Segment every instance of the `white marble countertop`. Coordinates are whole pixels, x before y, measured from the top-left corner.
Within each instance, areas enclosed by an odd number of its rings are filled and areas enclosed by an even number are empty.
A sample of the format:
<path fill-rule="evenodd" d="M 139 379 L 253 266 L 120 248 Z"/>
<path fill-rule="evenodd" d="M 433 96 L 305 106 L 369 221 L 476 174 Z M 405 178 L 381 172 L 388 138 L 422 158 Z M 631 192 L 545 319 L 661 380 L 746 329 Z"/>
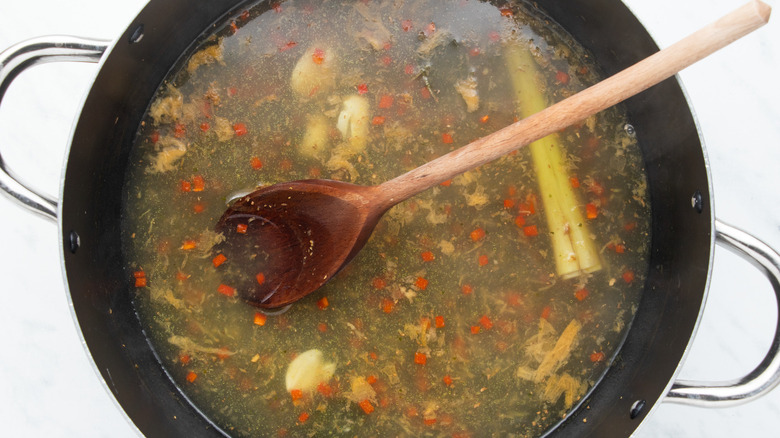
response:
<path fill-rule="evenodd" d="M 60 268 L 56 226 L 17 207 L 5 197 L 0 197 L 0 331 L 0 424 L 6 437 L 133 437 L 138 433 L 118 408 L 94 372 L 71 317 Z M 751 232 L 780 250 L 780 171 L 776 170 L 780 161 L 780 15 L 765 28 L 680 74 L 697 114 L 709 156 L 718 218 Z M 679 376 L 705 380 L 733 378 L 747 373 L 761 360 L 771 341 L 777 318 L 777 308 L 768 282 L 747 263 L 719 248 L 717 252 L 710 297 L 697 335 Z M 94 65 L 50 64 L 33 69 L 19 78 L 8 92 L 0 112 L 0 150 L 4 159 L 17 173 L 49 193 L 57 193 L 65 145 L 81 99 L 91 80 Z M 34 4 L 5 1 L 0 8 L 0 50 L 26 38 L 49 34 L 65 34 L 112 39 L 119 35 L 146 1 L 142 0 L 111 2 L 96 0 L 40 0 Z M 780 425 L 780 389 L 761 399 L 738 407 L 711 410 L 661 403 L 635 435 L 639 437 L 688 437 L 777 436 Z M 625 0 L 662 48 L 743 3 L 739 0 Z M 766 0 L 771 6 L 780 7 L 778 0 Z"/>

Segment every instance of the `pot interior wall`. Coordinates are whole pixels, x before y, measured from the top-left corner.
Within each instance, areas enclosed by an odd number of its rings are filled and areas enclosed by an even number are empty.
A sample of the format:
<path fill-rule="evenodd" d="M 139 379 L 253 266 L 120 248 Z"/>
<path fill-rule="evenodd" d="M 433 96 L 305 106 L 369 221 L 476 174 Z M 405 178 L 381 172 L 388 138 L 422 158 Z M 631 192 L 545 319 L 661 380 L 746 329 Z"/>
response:
<path fill-rule="evenodd" d="M 61 227 L 65 268 L 74 309 L 85 340 L 99 371 L 117 400 L 142 432 L 151 436 L 218 436 L 224 433 L 204 418 L 169 379 L 146 339 L 133 308 L 130 289 L 132 273 L 123 269 L 119 227 L 123 179 L 133 138 L 147 105 L 166 74 L 197 37 L 221 17 L 238 10 L 244 2 L 233 0 L 194 2 L 183 0 L 151 1 L 119 40 L 104 63 L 88 97 L 74 133 L 62 196 Z M 573 414 L 561 422 L 552 435 L 627 436 L 636 428 L 652 405 L 664 394 L 692 335 L 705 294 L 712 242 L 712 215 L 706 163 L 694 121 L 677 81 L 669 80 L 624 103 L 644 151 L 653 213 L 651 260 L 643 300 L 617 360 L 597 386 Z M 593 54 L 607 75 L 615 72 L 658 50 L 646 32 L 622 3 L 612 0 L 540 0 L 534 3 L 565 28 Z M 691 208 L 691 195 L 701 192 L 703 211 Z M 632 406 L 641 399 L 647 407 L 632 414 Z M 73 251 L 74 233 L 78 234 L 79 246 Z"/>

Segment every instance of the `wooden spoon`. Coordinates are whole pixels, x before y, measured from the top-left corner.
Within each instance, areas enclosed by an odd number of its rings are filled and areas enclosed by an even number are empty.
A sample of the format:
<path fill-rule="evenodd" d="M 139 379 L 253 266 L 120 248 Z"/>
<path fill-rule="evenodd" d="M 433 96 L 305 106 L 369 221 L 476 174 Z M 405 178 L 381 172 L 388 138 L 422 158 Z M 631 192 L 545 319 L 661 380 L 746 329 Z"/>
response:
<path fill-rule="evenodd" d="M 243 284 L 236 285 L 239 295 L 248 302 L 262 308 L 277 308 L 298 300 L 316 290 L 343 268 L 363 247 L 382 215 L 393 206 L 433 186 L 502 156 L 527 144 L 563 129 L 628 98 L 670 77 L 681 70 L 767 23 L 771 10 L 767 4 L 756 0 L 745 5 L 680 41 L 601 82 L 546 109 L 425 164 L 407 173 L 376 186 L 363 186 L 330 180 L 314 179 L 281 183 L 261 188 L 235 201 L 220 219 L 215 229 L 227 238 L 217 249 L 233 260 L 247 260 L 238 268 L 249 271 L 248 280 Z"/>

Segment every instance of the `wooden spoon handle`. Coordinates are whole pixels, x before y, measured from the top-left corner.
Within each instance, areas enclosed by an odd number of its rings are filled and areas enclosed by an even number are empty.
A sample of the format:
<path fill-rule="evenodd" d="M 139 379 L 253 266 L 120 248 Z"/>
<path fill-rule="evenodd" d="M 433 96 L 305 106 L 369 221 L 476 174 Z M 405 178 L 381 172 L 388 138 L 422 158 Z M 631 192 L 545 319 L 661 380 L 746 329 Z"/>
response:
<path fill-rule="evenodd" d="M 448 179 L 496 159 L 512 151 L 548 135 L 561 130 L 645 90 L 762 26 L 767 23 L 771 10 L 770 6 L 758 0 L 753 0 L 669 47 L 576 94 L 526 118 L 427 163 L 415 169 L 375 187 L 379 202 L 389 207 Z"/>

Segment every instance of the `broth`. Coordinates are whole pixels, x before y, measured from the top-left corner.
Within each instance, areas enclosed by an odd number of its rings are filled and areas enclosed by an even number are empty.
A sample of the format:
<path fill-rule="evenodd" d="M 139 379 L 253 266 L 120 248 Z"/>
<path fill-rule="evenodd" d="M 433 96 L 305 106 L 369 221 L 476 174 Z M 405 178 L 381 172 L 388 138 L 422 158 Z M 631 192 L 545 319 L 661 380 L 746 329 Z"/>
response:
<path fill-rule="evenodd" d="M 538 436 L 556 424 L 585 397 L 612 361 L 635 312 L 647 268 L 650 211 L 641 154 L 625 115 L 615 107 L 531 146 L 441 184 L 389 210 L 361 253 L 323 288 L 286 309 L 265 313 L 239 299 L 242 282 L 264 280 L 262 271 L 227 258 L 212 249 L 225 237 L 213 231 L 229 200 L 258 186 L 306 178 L 329 178 L 373 186 L 511 123 L 598 80 L 598 69 L 578 45 L 536 11 L 522 5 L 500 6 L 474 0 L 292 1 L 260 3 L 227 20 L 200 41 L 161 86 L 138 132 L 127 174 L 122 225 L 129 282 L 140 319 L 165 368 L 187 396 L 219 427 L 234 436 Z"/>

